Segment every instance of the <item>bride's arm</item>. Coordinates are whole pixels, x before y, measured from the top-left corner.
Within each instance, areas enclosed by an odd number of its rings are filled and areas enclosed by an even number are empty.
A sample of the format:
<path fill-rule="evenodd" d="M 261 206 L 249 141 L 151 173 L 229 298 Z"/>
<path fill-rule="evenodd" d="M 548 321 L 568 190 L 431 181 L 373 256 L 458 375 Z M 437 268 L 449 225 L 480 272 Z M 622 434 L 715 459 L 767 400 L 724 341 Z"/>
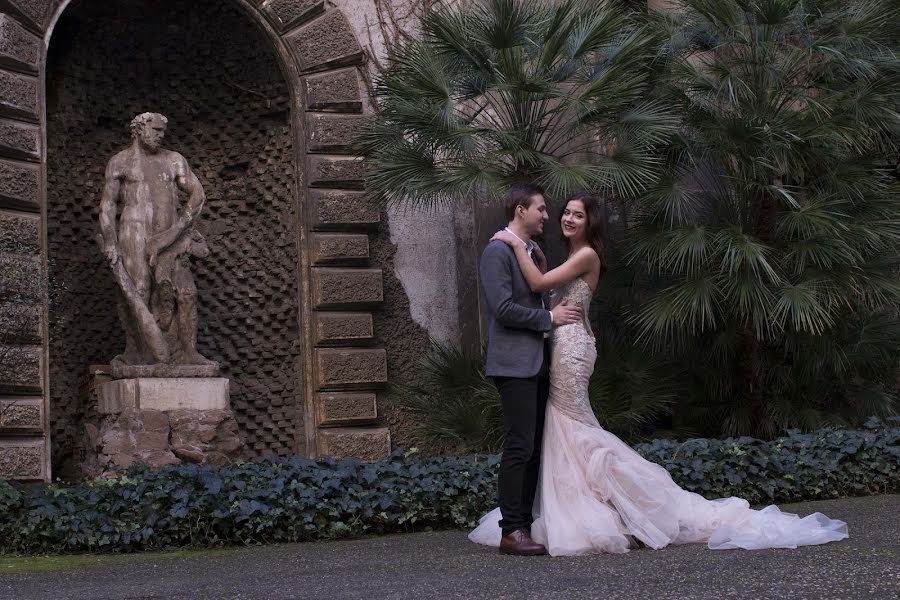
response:
<path fill-rule="evenodd" d="M 516 258 L 525 279 L 532 291 L 539 293 L 557 288 L 589 272 L 593 261 L 600 261 L 595 252 L 589 248 L 584 248 L 580 250 L 558 267 L 543 274 L 529 256 L 525 244 L 511 236 L 498 234 L 494 237 L 509 244 L 514 250 Z"/>

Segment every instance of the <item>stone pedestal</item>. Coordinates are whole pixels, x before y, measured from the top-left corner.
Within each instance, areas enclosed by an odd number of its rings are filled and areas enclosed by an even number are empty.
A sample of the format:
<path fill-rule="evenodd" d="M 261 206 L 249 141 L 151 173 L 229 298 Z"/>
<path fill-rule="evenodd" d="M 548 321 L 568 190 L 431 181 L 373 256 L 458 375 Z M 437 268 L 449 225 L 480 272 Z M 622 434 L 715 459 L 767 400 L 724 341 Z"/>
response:
<path fill-rule="evenodd" d="M 180 378 L 143 378 L 108 380 L 108 369 L 94 368 L 91 372 L 96 391 L 99 421 L 85 424 L 84 439 L 85 459 L 80 470 L 87 476 L 95 476 L 139 462 L 155 466 L 186 462 L 225 465 L 242 458 L 245 446 L 229 404 L 229 379 L 216 377 Z"/>
<path fill-rule="evenodd" d="M 100 385 L 98 411 L 102 414 L 113 414 L 120 413 L 127 408 L 162 411 L 185 409 L 202 410 L 225 410 L 229 408 L 229 380 L 225 378 L 136 378 L 134 379 L 117 379 Z"/>

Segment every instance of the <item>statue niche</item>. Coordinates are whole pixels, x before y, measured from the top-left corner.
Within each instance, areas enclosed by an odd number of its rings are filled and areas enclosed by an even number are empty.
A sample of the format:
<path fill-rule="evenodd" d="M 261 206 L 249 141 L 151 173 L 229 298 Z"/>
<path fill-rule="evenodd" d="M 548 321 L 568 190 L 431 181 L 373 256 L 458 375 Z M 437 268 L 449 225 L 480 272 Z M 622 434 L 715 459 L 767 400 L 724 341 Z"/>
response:
<path fill-rule="evenodd" d="M 204 238 L 194 227 L 205 200 L 205 194 L 199 181 L 181 154 L 161 147 L 168 120 L 162 114 L 146 112 L 136 116 L 131 123 L 132 145 L 114 156 L 106 166 L 105 183 L 100 204 L 100 231 L 97 241 L 112 271 L 118 290 L 118 313 L 126 338 L 125 351 L 111 360 L 113 379 L 144 377 L 216 377 L 219 365 L 203 356 L 196 350 L 197 328 L 197 292 L 190 266 L 190 257 L 205 258 L 209 253 Z M 185 206 L 179 213 L 179 191 L 187 195 Z"/>
<path fill-rule="evenodd" d="M 160 148 L 168 120 L 159 113 L 142 113 L 131 121 L 132 144 L 108 161 L 100 209 L 100 232 L 96 239 L 113 273 L 118 291 L 118 312 L 126 339 L 125 351 L 112 359 L 109 371 L 94 367 L 93 380 L 97 383 L 98 423 L 85 422 L 84 444 L 87 452 L 80 469 L 91 477 L 115 467 L 126 467 L 137 461 L 156 466 L 186 462 L 226 464 L 239 457 L 244 447 L 229 401 L 229 379 L 217 377 L 219 365 L 197 353 L 197 292 L 190 266 L 191 257 L 206 258 L 210 251 L 195 224 L 206 198 L 201 184 L 180 153 Z M 188 197 L 180 211 L 180 193 Z"/>

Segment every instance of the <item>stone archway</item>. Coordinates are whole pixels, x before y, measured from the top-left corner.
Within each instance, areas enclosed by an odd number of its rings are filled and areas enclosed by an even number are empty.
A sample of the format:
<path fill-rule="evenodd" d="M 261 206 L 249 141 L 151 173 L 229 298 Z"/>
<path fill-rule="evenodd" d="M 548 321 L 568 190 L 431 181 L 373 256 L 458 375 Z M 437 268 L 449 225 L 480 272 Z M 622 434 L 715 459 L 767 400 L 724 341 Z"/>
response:
<path fill-rule="evenodd" d="M 368 231 L 379 225 L 379 212 L 367 204 L 362 194 L 363 164 L 350 151 L 350 137 L 363 116 L 357 69 L 364 55 L 342 12 L 316 0 L 234 0 L 234 5 L 262 31 L 275 53 L 290 95 L 289 125 L 293 168 L 293 202 L 296 213 L 296 311 L 300 351 L 297 356 L 298 390 L 302 408 L 294 423 L 293 448 L 267 448 L 263 437 L 256 450 L 373 458 L 387 453 L 390 447 L 388 429 L 376 426 L 376 389 L 387 381 L 385 351 L 370 346 L 374 337 L 372 314 L 366 311 L 382 302 L 382 272 L 370 264 Z M 0 149 L 0 226 L 18 244 L 1 255 L 2 260 L 35 265 L 46 263 L 48 245 L 47 76 L 47 52 L 55 26 L 70 0 L 0 0 Z M 43 318 L 7 347 L 17 366 L 0 374 L 0 406 L 15 405 L 0 421 L 0 478 L 37 480 L 50 478 L 49 356 L 45 307 Z M 0 300 L 0 311 L 13 311 L 15 307 Z"/>

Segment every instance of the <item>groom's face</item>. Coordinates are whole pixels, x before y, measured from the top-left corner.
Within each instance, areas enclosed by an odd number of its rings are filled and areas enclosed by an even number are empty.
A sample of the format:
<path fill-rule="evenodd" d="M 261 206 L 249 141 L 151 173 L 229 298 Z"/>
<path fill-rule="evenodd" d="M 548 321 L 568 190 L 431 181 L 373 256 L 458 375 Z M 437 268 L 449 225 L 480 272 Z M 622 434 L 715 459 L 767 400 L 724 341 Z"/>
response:
<path fill-rule="evenodd" d="M 531 237 L 543 234 L 544 224 L 549 218 L 544 197 L 538 194 L 532 197 L 532 202 L 528 208 L 520 207 L 520 215 L 525 229 Z"/>

